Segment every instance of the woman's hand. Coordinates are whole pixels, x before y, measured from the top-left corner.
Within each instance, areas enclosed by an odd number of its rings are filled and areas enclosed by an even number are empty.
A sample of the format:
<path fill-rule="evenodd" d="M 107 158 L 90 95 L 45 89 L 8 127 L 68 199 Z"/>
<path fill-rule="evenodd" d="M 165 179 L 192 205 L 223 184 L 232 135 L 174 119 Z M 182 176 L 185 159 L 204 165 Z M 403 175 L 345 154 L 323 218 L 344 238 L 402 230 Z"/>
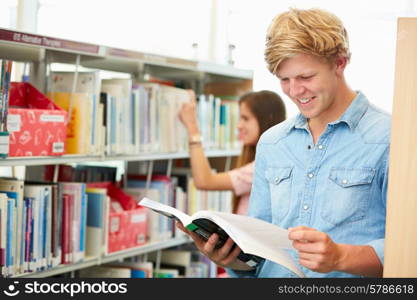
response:
<path fill-rule="evenodd" d="M 196 98 L 195 94 L 193 90 L 187 90 L 189 94 L 190 98 L 190 101 L 188 102 L 183 103 L 179 113 L 179 117 L 181 121 L 184 125 L 188 131 L 190 135 L 199 134 L 199 133 L 196 110 Z"/>

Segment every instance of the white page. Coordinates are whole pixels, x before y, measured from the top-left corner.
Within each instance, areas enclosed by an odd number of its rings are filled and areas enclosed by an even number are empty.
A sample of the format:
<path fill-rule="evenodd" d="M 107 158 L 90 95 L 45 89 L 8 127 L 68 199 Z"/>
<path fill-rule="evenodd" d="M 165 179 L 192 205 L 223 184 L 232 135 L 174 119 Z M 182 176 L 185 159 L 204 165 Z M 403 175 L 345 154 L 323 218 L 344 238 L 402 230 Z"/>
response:
<path fill-rule="evenodd" d="M 192 217 L 172 207 L 156 202 L 145 197 L 139 204 L 157 211 L 167 216 L 175 216 L 182 222 L 184 226 L 191 223 L 195 219 L 202 218 L 211 220 L 223 229 L 241 249 L 245 253 L 256 255 L 282 265 L 301 277 L 305 277 L 304 273 L 297 266 L 290 255 L 286 250 L 293 249 L 292 243 L 288 238 L 288 231 L 270 223 L 248 216 L 211 211 L 197 211 Z"/>
<path fill-rule="evenodd" d="M 190 216 L 186 214 L 181 211 L 174 208 L 149 199 L 145 197 L 138 203 L 141 205 L 147 207 L 165 215 L 168 217 L 175 217 L 180 220 L 184 227 L 192 222 L 192 220 Z"/>
<path fill-rule="evenodd" d="M 235 242 L 239 246 L 243 252 L 259 256 L 282 265 L 289 269 L 301 277 L 305 277 L 304 273 L 299 269 L 286 249 L 294 249 L 291 240 L 288 239 L 288 231 L 270 223 L 254 218 L 248 216 L 209 211 L 200 211 L 193 215 L 193 219 L 200 218 L 206 218 L 211 220 L 221 227 Z"/>

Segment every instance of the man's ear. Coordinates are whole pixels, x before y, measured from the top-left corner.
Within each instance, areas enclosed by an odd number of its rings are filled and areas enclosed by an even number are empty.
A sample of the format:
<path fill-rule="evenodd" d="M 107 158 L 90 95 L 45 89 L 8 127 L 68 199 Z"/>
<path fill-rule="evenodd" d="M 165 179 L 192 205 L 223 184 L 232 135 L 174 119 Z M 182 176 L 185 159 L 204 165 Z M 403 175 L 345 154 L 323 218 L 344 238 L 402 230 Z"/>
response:
<path fill-rule="evenodd" d="M 348 61 L 348 60 L 345 56 L 339 55 L 335 58 L 334 64 L 335 62 L 335 68 L 337 75 L 343 75 L 344 70 L 347 65 Z"/>

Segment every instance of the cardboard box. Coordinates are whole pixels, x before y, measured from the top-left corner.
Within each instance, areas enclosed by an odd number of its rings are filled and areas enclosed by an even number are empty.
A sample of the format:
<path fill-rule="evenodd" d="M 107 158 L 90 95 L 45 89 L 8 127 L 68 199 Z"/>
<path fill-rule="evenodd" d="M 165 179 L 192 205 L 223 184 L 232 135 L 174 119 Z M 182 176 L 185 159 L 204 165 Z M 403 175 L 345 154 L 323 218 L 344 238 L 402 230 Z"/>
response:
<path fill-rule="evenodd" d="M 10 143 L 9 156 L 55 156 L 65 154 L 65 147 L 67 132 L 67 112 L 61 109 L 29 83 L 25 82 L 12 82 L 10 86 L 10 95 L 7 126 L 7 129 L 10 134 Z"/>

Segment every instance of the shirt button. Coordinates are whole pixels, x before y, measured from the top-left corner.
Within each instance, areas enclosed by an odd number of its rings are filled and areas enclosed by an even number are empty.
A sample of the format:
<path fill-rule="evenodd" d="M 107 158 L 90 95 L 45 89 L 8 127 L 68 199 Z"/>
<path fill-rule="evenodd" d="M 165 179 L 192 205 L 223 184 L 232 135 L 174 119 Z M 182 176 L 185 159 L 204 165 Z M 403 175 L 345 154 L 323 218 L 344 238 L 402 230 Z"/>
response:
<path fill-rule="evenodd" d="M 304 210 L 308 210 L 309 206 L 308 205 L 304 205 L 303 208 Z"/>
<path fill-rule="evenodd" d="M 307 176 L 310 178 L 313 178 L 314 175 L 311 173 L 310 172 Z"/>
<path fill-rule="evenodd" d="M 345 179 L 343 179 L 342 182 L 343 184 L 347 184 L 349 182 Z"/>
<path fill-rule="evenodd" d="M 278 176 L 275 180 L 275 184 L 278 184 L 280 182 L 280 178 Z"/>
<path fill-rule="evenodd" d="M 323 149 L 323 145 L 318 145 L 318 149 L 322 150 Z"/>

